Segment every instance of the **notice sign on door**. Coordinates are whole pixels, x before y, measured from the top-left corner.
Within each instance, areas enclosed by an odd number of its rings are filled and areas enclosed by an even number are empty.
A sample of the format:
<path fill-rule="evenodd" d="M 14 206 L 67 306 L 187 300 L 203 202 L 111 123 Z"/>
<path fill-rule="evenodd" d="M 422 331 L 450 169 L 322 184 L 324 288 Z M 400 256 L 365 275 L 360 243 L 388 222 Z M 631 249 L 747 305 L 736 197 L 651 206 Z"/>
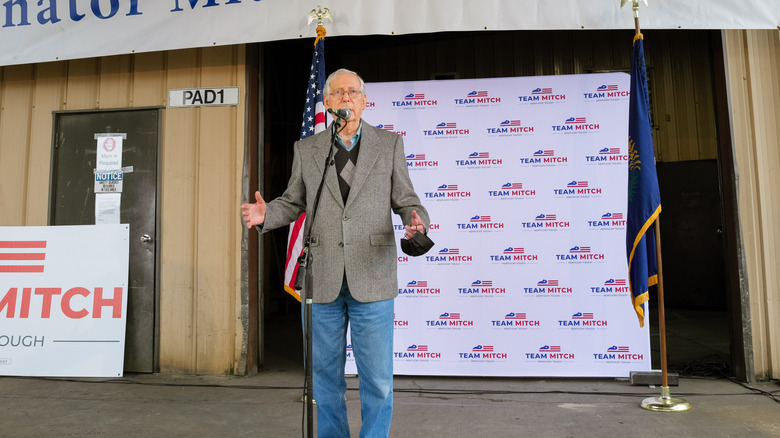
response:
<path fill-rule="evenodd" d="M 107 225 L 32 227 L 0 227 L 0 375 L 79 377 L 117 377 L 123 374 L 128 285 L 129 227 L 126 223 Z"/>

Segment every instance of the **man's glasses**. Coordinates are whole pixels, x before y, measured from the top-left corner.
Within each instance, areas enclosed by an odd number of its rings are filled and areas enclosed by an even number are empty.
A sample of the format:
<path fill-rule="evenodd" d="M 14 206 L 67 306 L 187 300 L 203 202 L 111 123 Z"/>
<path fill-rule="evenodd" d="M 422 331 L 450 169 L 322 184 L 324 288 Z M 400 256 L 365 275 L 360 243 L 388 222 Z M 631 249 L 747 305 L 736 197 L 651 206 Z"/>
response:
<path fill-rule="evenodd" d="M 330 93 L 331 96 L 341 100 L 347 94 L 353 99 L 359 98 L 362 94 L 362 91 L 358 89 L 343 90 L 339 89 L 340 90 L 335 90 Z"/>

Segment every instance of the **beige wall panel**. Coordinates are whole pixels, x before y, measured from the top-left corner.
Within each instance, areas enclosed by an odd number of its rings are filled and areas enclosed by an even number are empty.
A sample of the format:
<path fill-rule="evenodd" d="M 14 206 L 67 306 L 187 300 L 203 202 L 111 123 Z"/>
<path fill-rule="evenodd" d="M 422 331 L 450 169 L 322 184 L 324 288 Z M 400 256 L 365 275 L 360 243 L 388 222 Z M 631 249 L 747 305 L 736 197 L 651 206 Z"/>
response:
<path fill-rule="evenodd" d="M 137 107 L 167 105 L 166 72 L 166 52 L 153 52 L 149 53 L 138 54 L 134 56 L 133 80 L 131 104 Z"/>
<path fill-rule="evenodd" d="M 160 357 L 160 368 L 162 372 L 194 372 L 196 368 L 195 358 L 196 344 L 195 296 L 196 290 L 194 266 L 195 262 L 196 218 L 192 213 L 196 211 L 197 151 L 196 145 L 199 140 L 197 127 L 200 109 L 187 108 L 165 109 L 163 117 L 163 135 L 161 171 L 162 175 L 161 200 L 161 224 Z M 168 52 L 167 88 L 199 87 L 200 75 L 197 49 Z"/>
<path fill-rule="evenodd" d="M 212 107 L 201 109 L 199 126 L 200 132 L 198 170 L 198 203 L 196 212 L 198 224 L 196 251 L 198 255 L 196 268 L 198 289 L 197 318 L 198 354 L 197 359 L 198 369 L 208 370 L 212 372 L 232 372 L 234 368 L 236 327 L 234 322 L 236 293 L 233 280 L 237 274 L 231 252 L 235 249 L 234 242 L 236 222 L 234 177 L 237 171 L 234 167 L 236 148 L 235 126 L 237 115 L 235 107 Z M 229 86 L 236 84 L 235 69 L 235 50 L 232 46 L 202 49 L 202 86 Z"/>
<path fill-rule="evenodd" d="M 40 63 L 35 66 L 35 85 L 31 118 L 30 147 L 30 157 L 28 169 L 27 211 L 24 225 L 32 226 L 43 226 L 48 224 L 49 201 L 49 178 L 51 163 L 51 159 L 53 116 L 52 112 L 62 109 L 66 85 L 66 78 L 65 73 L 68 66 L 65 62 Z"/>
<path fill-rule="evenodd" d="M 34 86 L 34 65 L 22 65 L 5 67 L 2 95 L 2 107 L 0 107 L 0 175 L 3 181 L 0 185 L 0 226 L 23 226 L 27 208 L 26 196 L 27 182 L 27 170 L 29 150 L 27 146 L 29 141 L 31 103 Z"/>
<path fill-rule="evenodd" d="M 736 162 L 739 174 L 738 201 L 747 270 L 755 373 L 758 379 L 777 378 L 780 374 L 780 303 L 778 299 L 780 281 L 777 257 L 780 250 L 780 234 L 776 231 L 780 225 L 780 194 L 776 189 L 780 184 L 779 134 L 777 124 L 777 111 L 780 106 L 779 62 L 780 56 L 780 32 L 756 30 L 746 31 L 734 30 L 725 32 L 725 44 L 728 58 L 729 92 L 731 97 L 732 127 Z"/>
<path fill-rule="evenodd" d="M 100 58 L 99 63 L 99 71 L 100 77 L 98 95 L 98 108 L 104 109 L 111 108 L 124 108 L 132 106 L 131 98 L 133 85 L 132 76 L 133 60 L 132 55 L 120 55 Z"/>
<path fill-rule="evenodd" d="M 66 100 L 64 109 L 69 110 L 94 109 L 98 107 L 97 103 L 98 97 L 98 69 L 99 59 L 95 58 L 84 59 L 68 61 L 68 78 Z"/>

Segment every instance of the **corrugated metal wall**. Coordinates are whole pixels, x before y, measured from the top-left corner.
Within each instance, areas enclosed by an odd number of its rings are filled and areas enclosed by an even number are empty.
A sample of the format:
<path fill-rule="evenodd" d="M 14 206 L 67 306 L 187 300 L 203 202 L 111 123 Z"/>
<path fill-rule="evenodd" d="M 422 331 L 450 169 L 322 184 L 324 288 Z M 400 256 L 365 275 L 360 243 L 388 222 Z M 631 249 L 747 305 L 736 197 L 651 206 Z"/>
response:
<path fill-rule="evenodd" d="M 160 316 L 160 369 L 164 372 L 190 372 L 212 374 L 238 372 L 244 335 L 240 318 L 240 258 L 241 226 L 238 211 L 240 197 L 245 133 L 245 104 L 243 96 L 239 107 L 178 108 L 162 110 L 161 217 Z M 31 65 L 0 67 L 0 225 L 47 225 L 53 111 L 167 106 L 168 89 L 203 87 L 239 86 L 245 91 L 245 51 L 242 45 L 86 59 Z"/>
<path fill-rule="evenodd" d="M 780 65 L 780 30 L 729 30 L 724 32 L 724 47 L 727 54 L 728 88 L 732 117 L 732 131 L 733 145 L 738 174 L 737 186 L 741 227 L 747 276 L 743 281 L 749 300 L 756 379 L 780 378 L 780 189 Z"/>

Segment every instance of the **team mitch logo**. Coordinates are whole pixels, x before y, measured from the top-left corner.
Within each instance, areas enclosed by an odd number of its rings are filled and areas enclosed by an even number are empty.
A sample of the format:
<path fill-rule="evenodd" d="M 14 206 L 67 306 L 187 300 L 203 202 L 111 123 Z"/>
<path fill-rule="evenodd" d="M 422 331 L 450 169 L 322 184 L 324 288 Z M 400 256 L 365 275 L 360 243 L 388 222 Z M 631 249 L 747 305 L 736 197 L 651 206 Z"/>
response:
<path fill-rule="evenodd" d="M 531 90 L 529 94 L 518 96 L 519 102 L 522 103 L 534 104 L 547 103 L 556 103 L 565 102 L 566 98 L 566 94 L 561 94 L 555 93 L 553 88 L 549 87 L 539 87 Z"/>
<path fill-rule="evenodd" d="M 572 263 L 588 263 L 599 262 L 603 263 L 605 256 L 603 253 L 598 253 L 592 252 L 590 246 L 575 246 L 570 248 L 568 252 L 563 254 L 556 254 L 556 259 L 559 261 L 564 261 Z"/>
<path fill-rule="evenodd" d="M 376 126 L 377 128 L 381 129 L 401 135 L 402 137 L 406 137 L 407 134 L 406 131 L 396 129 L 396 126 L 392 124 L 380 124 Z"/>
<path fill-rule="evenodd" d="M 438 168 L 439 164 L 438 160 L 433 160 L 426 158 L 426 154 L 413 154 L 406 155 L 407 169 L 413 169 Z"/>
<path fill-rule="evenodd" d="M 505 353 L 496 351 L 493 345 L 484 345 L 480 344 L 473 347 L 470 352 L 462 352 L 458 353 L 460 359 L 470 359 L 473 361 L 491 361 L 505 359 L 509 356 Z"/>
<path fill-rule="evenodd" d="M 622 279 L 608 278 L 603 284 L 589 287 L 592 294 L 604 296 L 616 296 L 630 292 L 630 288 L 627 284 L 627 279 Z"/>
<path fill-rule="evenodd" d="M 503 316 L 503 319 L 494 320 L 490 321 L 493 328 L 513 329 L 517 329 L 540 328 L 540 320 L 528 319 L 525 312 L 511 312 Z"/>
<path fill-rule="evenodd" d="M 621 149 L 618 147 L 606 147 L 599 149 L 595 155 L 584 155 L 586 165 L 622 164 L 623 163 L 628 162 L 628 154 L 621 154 Z"/>
<path fill-rule="evenodd" d="M 458 287 L 458 294 L 461 296 L 485 296 L 506 295 L 506 288 L 500 287 L 495 287 L 492 280 L 485 280 L 481 279 L 473 282 L 467 287 Z"/>
<path fill-rule="evenodd" d="M 427 137 L 461 137 L 469 135 L 470 131 L 467 129 L 459 128 L 457 122 L 441 122 L 436 124 L 434 129 L 428 129 L 422 131 L 423 135 Z"/>
<path fill-rule="evenodd" d="M 471 91 L 465 96 L 461 98 L 455 98 L 454 101 L 455 105 L 462 106 L 486 106 L 490 104 L 498 104 L 502 101 L 500 97 L 491 97 L 488 91 L 482 90 L 477 91 Z"/>
<path fill-rule="evenodd" d="M 583 329 L 606 328 L 608 324 L 607 320 L 601 320 L 594 318 L 594 314 L 591 312 L 578 312 L 571 315 L 570 319 L 564 320 L 558 320 L 559 328 Z"/>
<path fill-rule="evenodd" d="M 467 168 L 484 167 L 499 166 L 503 164 L 503 160 L 499 158 L 491 157 L 489 152 L 472 152 L 464 159 L 455 160 L 455 163 L 458 168 Z"/>
<path fill-rule="evenodd" d="M 512 264 L 525 264 L 530 262 L 533 263 L 538 261 L 538 254 L 531 253 L 522 247 L 515 247 L 511 246 L 503 249 L 502 253 L 496 254 L 491 254 L 489 255 L 491 263 Z"/>
<path fill-rule="evenodd" d="M 558 279 L 542 279 L 537 282 L 535 286 L 527 287 L 523 288 L 525 294 L 540 295 L 569 295 L 573 293 L 573 289 L 570 287 L 560 285 Z"/>
<path fill-rule="evenodd" d="M 551 166 L 565 164 L 568 162 L 568 157 L 560 156 L 555 156 L 555 149 L 538 149 L 529 157 L 522 157 L 519 159 L 521 164 L 529 165 L 533 165 L 533 167 L 546 166 Z"/>
<path fill-rule="evenodd" d="M 624 363 L 644 360 L 644 355 L 642 354 L 631 353 L 629 346 L 613 345 L 605 349 L 605 351 L 593 353 L 593 359 L 597 361 L 603 361 L 608 363 L 613 362 L 619 362 Z"/>
<path fill-rule="evenodd" d="M 522 182 L 507 182 L 493 190 L 488 190 L 488 196 L 491 198 L 510 199 L 522 199 L 528 197 L 536 197 L 536 190 L 532 189 L 524 189 Z"/>
<path fill-rule="evenodd" d="M 427 280 L 413 280 L 408 282 L 405 287 L 398 289 L 399 295 L 410 296 L 429 296 L 433 295 L 435 296 L 441 294 L 441 289 L 434 287 L 430 287 Z"/>
<path fill-rule="evenodd" d="M 505 225 L 503 222 L 495 221 L 490 215 L 476 215 L 471 217 L 467 223 L 460 223 L 456 224 L 458 231 L 468 231 L 472 232 L 477 231 L 481 232 L 500 231 L 504 229 Z"/>
<path fill-rule="evenodd" d="M 564 188 L 554 188 L 552 193 L 556 196 L 575 197 L 587 197 L 600 196 L 602 193 L 602 189 L 598 187 L 591 187 L 587 180 L 573 180 L 568 182 Z"/>
<path fill-rule="evenodd" d="M 425 93 L 410 93 L 405 95 L 402 100 L 396 101 L 391 102 L 393 108 L 415 108 L 437 106 L 438 103 L 437 100 L 433 99 L 426 98 Z"/>
<path fill-rule="evenodd" d="M 434 192 L 424 192 L 424 197 L 428 199 L 447 200 L 467 199 L 471 198 L 471 191 L 461 190 L 457 184 L 440 184 Z"/>
<path fill-rule="evenodd" d="M 547 230 L 570 229 L 570 222 L 558 220 L 557 215 L 558 214 L 542 213 L 535 216 L 535 218 L 531 221 L 521 222 L 521 224 L 524 229 L 533 229 L 537 231 L 542 230 Z"/>
<path fill-rule="evenodd" d="M 539 347 L 538 351 L 525 353 L 526 358 L 528 361 L 541 362 L 558 362 L 571 361 L 575 359 L 575 354 L 565 352 L 560 345 L 550 345 L 546 344 Z"/>
<path fill-rule="evenodd" d="M 447 328 L 460 328 L 469 327 L 473 328 L 474 324 L 474 320 L 461 319 L 461 314 L 454 312 L 446 312 L 439 315 L 437 320 L 426 320 L 426 327 Z"/>
<path fill-rule="evenodd" d="M 583 93 L 583 98 L 587 101 L 619 100 L 621 98 L 628 98 L 631 92 L 627 91 L 620 91 L 618 84 L 602 84 L 592 91 Z"/>
<path fill-rule="evenodd" d="M 588 220 L 587 223 L 589 228 L 594 229 L 608 230 L 613 229 L 622 229 L 626 226 L 626 221 L 623 217 L 623 213 L 617 212 L 607 212 L 602 214 L 600 218 L 593 220 Z"/>
<path fill-rule="evenodd" d="M 534 132 L 534 126 L 523 126 L 520 120 L 514 120 L 506 119 L 496 126 L 493 126 L 485 128 L 488 136 L 497 136 L 501 137 L 506 136 L 517 136 L 525 134 L 529 134 Z"/>
<path fill-rule="evenodd" d="M 439 251 L 437 255 L 426 255 L 426 261 L 430 263 L 434 263 L 442 265 L 445 264 L 469 264 L 473 261 L 473 257 L 469 255 L 461 254 L 459 248 L 444 248 Z"/>
<path fill-rule="evenodd" d="M 398 352 L 394 352 L 394 358 L 398 359 L 419 360 L 440 359 L 442 353 L 430 351 L 429 346 L 420 344 L 413 344 L 408 346 L 405 351 Z"/>
<path fill-rule="evenodd" d="M 582 133 L 595 132 L 599 131 L 599 124 L 588 122 L 586 117 L 570 117 L 564 121 L 564 123 L 560 125 L 552 125 L 552 131 L 555 133 Z"/>

